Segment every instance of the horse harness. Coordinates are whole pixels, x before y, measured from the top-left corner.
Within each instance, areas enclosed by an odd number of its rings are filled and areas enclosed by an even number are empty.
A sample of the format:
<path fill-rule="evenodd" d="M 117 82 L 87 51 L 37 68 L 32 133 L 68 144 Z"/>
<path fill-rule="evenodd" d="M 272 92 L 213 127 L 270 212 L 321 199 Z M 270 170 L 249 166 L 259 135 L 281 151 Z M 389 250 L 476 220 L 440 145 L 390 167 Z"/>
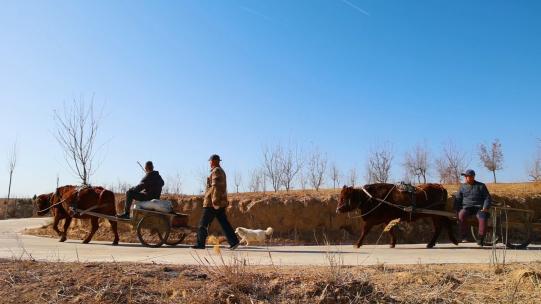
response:
<path fill-rule="evenodd" d="M 349 218 L 356 218 L 366 216 L 374 211 L 383 204 L 396 208 L 400 209 L 401 211 L 409 213 L 411 222 L 413 213 L 415 213 L 416 205 L 415 194 L 415 190 L 418 189 L 422 190 L 424 193 L 426 198 L 428 199 L 428 195 L 423 189 L 413 186 L 409 184 L 402 183 L 397 186 L 396 184 L 392 187 L 383 199 L 377 198 L 372 195 L 362 186 L 359 188 L 369 197 L 368 201 L 375 200 L 379 202 L 376 206 L 367 212 L 363 214 L 351 217 Z M 401 188 L 399 187 L 405 187 L 403 191 L 408 192 L 411 196 L 412 206 L 403 206 L 389 202 L 387 199 L 394 189 L 397 188 L 400 192 Z M 436 202 L 424 208 L 426 209 L 444 203 L 442 202 Z"/>

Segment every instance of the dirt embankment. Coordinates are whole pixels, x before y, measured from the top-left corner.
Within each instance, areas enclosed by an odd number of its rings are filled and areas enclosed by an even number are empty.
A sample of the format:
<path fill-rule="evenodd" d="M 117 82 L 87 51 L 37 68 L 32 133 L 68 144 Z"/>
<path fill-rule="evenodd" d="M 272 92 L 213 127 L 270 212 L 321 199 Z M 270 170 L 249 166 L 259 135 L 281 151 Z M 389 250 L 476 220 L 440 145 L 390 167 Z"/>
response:
<path fill-rule="evenodd" d="M 537 263 L 507 265 L 503 268 L 496 268 L 486 265 L 433 265 L 346 267 L 331 263 L 327 266 L 310 268 L 288 267 L 270 267 L 247 266 L 241 262 L 228 261 L 194 266 L 181 266 L 123 263 L 58 263 L 0 260 L 0 297 L 3 303 L 210 303 L 513 303 L 539 303 L 541 299 L 541 265 Z"/>
<path fill-rule="evenodd" d="M 339 190 L 325 190 L 320 192 L 310 191 L 298 191 L 274 193 L 243 193 L 230 195 L 230 206 L 227 212 L 233 227 L 263 228 L 274 227 L 274 244 L 293 243 L 313 244 L 329 242 L 334 243 L 351 243 L 357 238 L 360 228 L 361 219 L 354 214 L 336 214 Z M 534 209 L 536 221 L 541 219 L 541 184 L 499 184 L 489 186 L 495 201 L 518 208 Z M 432 232 L 430 220 L 422 220 L 413 224 L 401 223 L 399 227 L 399 243 L 417 243 L 428 242 Z M 189 226 L 197 226 L 202 210 L 202 198 L 198 196 L 165 196 L 164 199 L 169 199 L 175 202 L 176 211 L 189 214 Z M 383 227 L 377 227 L 368 235 L 365 244 L 374 244 L 381 235 L 380 244 L 385 244 L 388 240 L 388 234 L 381 234 Z M 121 241 L 137 241 L 131 225 L 121 225 Z M 87 230 L 83 223 L 76 224 L 71 232 L 72 237 L 81 238 Z M 112 240 L 112 235 L 107 228 L 101 228 L 94 239 Z M 32 234 L 47 235 L 52 235 L 52 229 L 46 228 L 31 231 Z M 210 233 L 216 235 L 222 235 L 219 225 L 215 222 L 210 228 Z M 118 208 L 122 205 L 124 200 L 123 196 L 117 196 Z M 448 197 L 447 210 L 452 210 L 452 197 Z M 446 233 L 442 233 L 439 241 L 448 242 Z M 456 192 L 456 186 L 446 186 L 450 193 Z M 534 241 L 540 241 L 541 236 L 534 233 Z M 354 232 L 354 236 L 346 231 Z M 193 241 L 189 237 L 188 242 Z"/>
<path fill-rule="evenodd" d="M 24 218 L 33 217 L 34 213 L 32 201 L 31 199 L 10 199 L 9 201 L 6 199 L 2 199 L 0 202 L 0 219 L 13 218 Z"/>

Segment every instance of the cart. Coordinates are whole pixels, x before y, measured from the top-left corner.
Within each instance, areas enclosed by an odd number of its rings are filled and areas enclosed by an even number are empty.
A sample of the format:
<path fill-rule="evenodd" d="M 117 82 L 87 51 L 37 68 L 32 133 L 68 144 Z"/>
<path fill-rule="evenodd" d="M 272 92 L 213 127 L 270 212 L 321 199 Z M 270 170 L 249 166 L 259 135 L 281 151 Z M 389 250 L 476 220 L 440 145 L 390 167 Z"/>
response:
<path fill-rule="evenodd" d="M 531 234 L 533 229 L 541 228 L 541 223 L 533 223 L 534 214 L 533 210 L 514 208 L 500 204 L 492 206 L 490 211 L 491 215 L 487 227 L 488 231 L 486 233 L 484 243 L 491 246 L 501 242 L 508 248 L 513 249 L 524 249 L 531 243 Z M 425 214 L 433 214 L 447 217 L 456 221 L 457 220 L 456 213 L 448 211 L 433 210 L 421 208 L 406 207 L 401 209 L 407 212 Z M 471 233 L 476 242 L 478 237 L 478 227 L 476 219 L 470 219 L 469 223 L 471 227 Z"/>
<path fill-rule="evenodd" d="M 167 213 L 135 208 L 134 207 L 131 219 L 124 219 L 91 211 L 77 210 L 80 214 L 85 214 L 114 221 L 130 223 L 136 231 L 138 238 L 142 245 L 149 247 L 159 247 L 165 244 L 170 246 L 174 246 L 183 242 L 187 235 L 193 232 L 196 229 L 188 226 L 188 215 L 180 213 Z"/>

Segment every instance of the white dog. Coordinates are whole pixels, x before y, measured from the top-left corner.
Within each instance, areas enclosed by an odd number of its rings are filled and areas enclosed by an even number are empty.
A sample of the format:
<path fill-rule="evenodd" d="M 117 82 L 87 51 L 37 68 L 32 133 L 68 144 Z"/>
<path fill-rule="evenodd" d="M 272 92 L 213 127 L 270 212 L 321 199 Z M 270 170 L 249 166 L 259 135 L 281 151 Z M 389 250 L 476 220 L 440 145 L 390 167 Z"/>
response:
<path fill-rule="evenodd" d="M 250 229 L 242 227 L 237 227 L 235 231 L 236 234 L 241 238 L 240 242 L 245 242 L 247 247 L 248 245 L 249 247 L 249 242 L 263 242 L 266 240 L 266 236 L 271 236 L 273 233 L 273 228 L 269 226 L 266 230 L 256 229 Z"/>

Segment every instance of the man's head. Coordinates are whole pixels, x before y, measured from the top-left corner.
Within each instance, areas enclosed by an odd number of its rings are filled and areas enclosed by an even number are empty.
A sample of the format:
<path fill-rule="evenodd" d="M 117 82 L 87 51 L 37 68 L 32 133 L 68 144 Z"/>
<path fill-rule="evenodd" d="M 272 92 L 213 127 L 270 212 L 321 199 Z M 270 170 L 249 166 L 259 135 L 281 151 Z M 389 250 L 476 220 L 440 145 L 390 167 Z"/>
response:
<path fill-rule="evenodd" d="M 152 161 L 147 161 L 145 164 L 145 171 L 148 173 L 153 171 L 154 169 L 154 167 Z"/>
<path fill-rule="evenodd" d="M 219 155 L 215 154 L 212 154 L 209 159 L 210 165 L 211 167 L 215 167 L 219 166 L 221 159 Z"/>
<path fill-rule="evenodd" d="M 473 184 L 475 181 L 475 171 L 471 169 L 467 169 L 464 173 L 460 174 L 465 177 L 465 182 L 469 184 Z"/>

